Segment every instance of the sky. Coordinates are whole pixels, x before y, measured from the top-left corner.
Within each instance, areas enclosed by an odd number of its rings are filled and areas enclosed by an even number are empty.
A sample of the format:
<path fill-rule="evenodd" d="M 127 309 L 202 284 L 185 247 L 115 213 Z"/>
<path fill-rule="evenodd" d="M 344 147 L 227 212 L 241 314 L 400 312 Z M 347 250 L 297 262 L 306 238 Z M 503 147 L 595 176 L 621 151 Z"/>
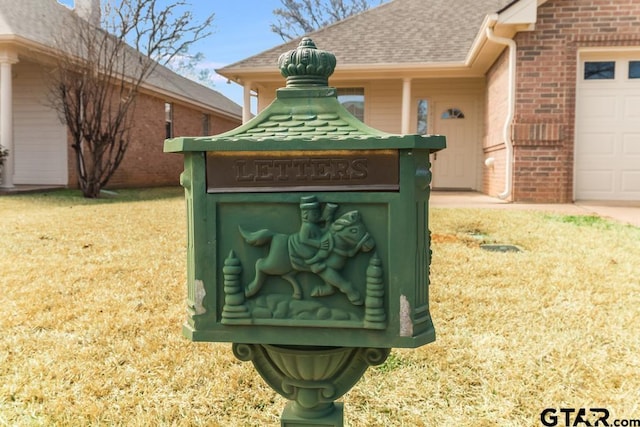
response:
<path fill-rule="evenodd" d="M 211 30 L 213 34 L 207 38 L 193 45 L 189 52 L 194 53 L 202 52 L 205 58 L 201 66 L 216 69 L 228 65 L 276 46 L 283 43 L 282 39 L 270 30 L 270 24 L 276 21 L 272 11 L 281 6 L 280 0 L 187 0 L 191 5 L 191 9 L 196 17 L 200 16 L 205 17 L 214 12 L 215 16 Z M 217 76 L 214 89 L 220 92 L 242 106 L 242 87 L 233 82 L 229 84 L 222 76 Z M 75 0 L 57 0 L 61 3 L 72 7 Z M 276 65 L 276 58 L 274 58 L 274 68 Z"/>

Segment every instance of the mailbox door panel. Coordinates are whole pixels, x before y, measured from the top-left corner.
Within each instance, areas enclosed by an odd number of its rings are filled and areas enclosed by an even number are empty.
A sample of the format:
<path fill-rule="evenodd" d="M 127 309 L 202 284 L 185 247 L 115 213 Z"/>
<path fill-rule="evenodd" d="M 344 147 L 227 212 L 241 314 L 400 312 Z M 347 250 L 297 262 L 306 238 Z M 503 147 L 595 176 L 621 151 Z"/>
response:
<path fill-rule="evenodd" d="M 207 193 L 205 179 L 189 169 L 203 158 L 193 154 L 184 173 L 191 178 L 187 191 L 187 208 L 193 225 L 189 231 L 189 319 L 183 331 L 192 340 L 293 345 L 415 347 L 434 340 L 434 333 L 428 309 L 428 187 L 419 182 L 420 168 L 428 167 L 428 154 L 401 153 L 401 190 L 388 192 L 310 192 L 215 194 Z"/>

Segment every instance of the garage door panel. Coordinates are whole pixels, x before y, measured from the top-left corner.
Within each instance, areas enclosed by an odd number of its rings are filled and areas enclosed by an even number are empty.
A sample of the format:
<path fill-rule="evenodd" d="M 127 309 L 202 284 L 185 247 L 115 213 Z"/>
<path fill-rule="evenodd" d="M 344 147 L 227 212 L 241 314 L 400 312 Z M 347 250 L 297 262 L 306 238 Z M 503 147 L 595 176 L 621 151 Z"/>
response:
<path fill-rule="evenodd" d="M 638 192 L 640 195 L 640 171 L 629 170 L 631 171 L 623 171 L 621 175 L 621 187 L 624 192 Z"/>
<path fill-rule="evenodd" d="M 614 155 L 615 151 L 615 134 L 610 132 L 606 133 L 597 133 L 582 133 L 579 135 L 579 139 L 582 149 L 578 152 L 578 156 L 582 159 L 587 159 L 593 156 Z"/>
<path fill-rule="evenodd" d="M 589 119 L 608 120 L 606 119 L 615 120 L 616 114 L 616 106 L 617 96 L 593 94 L 584 96 L 584 101 L 581 105 L 581 116 L 584 118 Z"/>
<path fill-rule="evenodd" d="M 640 119 L 640 96 L 626 96 L 624 99 L 624 118 L 627 119 L 636 119 L 636 120 Z"/>
<path fill-rule="evenodd" d="M 629 61 L 630 53 L 613 52 L 583 53 L 583 63 L 589 61 L 590 55 L 596 61 L 600 60 L 615 61 L 615 75 L 605 80 L 586 79 L 579 72 L 576 99 L 575 180 L 575 199 L 626 200 L 640 200 L 640 81 L 628 78 Z"/>
<path fill-rule="evenodd" d="M 613 190 L 614 186 L 614 177 L 612 171 L 588 171 L 579 173 L 578 180 L 582 190 L 587 189 L 591 191 L 609 192 Z"/>
<path fill-rule="evenodd" d="M 622 137 L 623 141 L 622 146 L 622 152 L 624 155 L 635 156 L 640 156 L 640 133 L 625 133 Z"/>

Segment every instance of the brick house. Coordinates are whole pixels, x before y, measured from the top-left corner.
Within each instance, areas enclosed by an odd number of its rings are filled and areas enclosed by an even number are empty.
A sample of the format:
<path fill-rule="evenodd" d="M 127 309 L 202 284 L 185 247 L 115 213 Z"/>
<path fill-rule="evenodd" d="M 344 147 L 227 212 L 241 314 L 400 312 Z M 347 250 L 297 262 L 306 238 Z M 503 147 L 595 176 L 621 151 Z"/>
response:
<path fill-rule="evenodd" d="M 432 156 L 433 188 L 475 190 L 512 201 L 562 203 L 578 200 L 640 201 L 640 0 L 394 0 L 309 34 L 319 48 L 334 52 L 339 62 L 330 84 L 338 88 L 339 98 L 353 105 L 366 123 L 392 133 L 434 133 L 447 135 L 447 149 Z M 275 97 L 275 89 L 284 84 L 275 66 L 279 54 L 296 47 L 297 39 L 218 70 L 220 74 L 245 86 L 245 105 L 255 93 L 261 110 Z"/>
<path fill-rule="evenodd" d="M 47 74 L 55 63 L 51 58 L 59 53 L 53 45 L 54 35 L 69 19 L 99 19 L 100 0 L 76 0 L 74 11 L 54 0 L 0 0 L 0 144 L 10 149 L 10 155 L 3 170 L 1 188 L 10 189 L 17 185 L 30 185 L 77 186 L 75 156 L 69 142 L 66 128 L 48 102 Z M 180 76 L 164 67 L 158 67 L 143 85 L 137 104 L 131 143 L 123 161 L 109 183 L 109 187 L 177 185 L 183 166 L 181 157 L 163 154 L 163 143 L 168 133 L 176 135 L 210 135 L 231 129 L 241 124 L 241 107 L 219 93 Z"/>

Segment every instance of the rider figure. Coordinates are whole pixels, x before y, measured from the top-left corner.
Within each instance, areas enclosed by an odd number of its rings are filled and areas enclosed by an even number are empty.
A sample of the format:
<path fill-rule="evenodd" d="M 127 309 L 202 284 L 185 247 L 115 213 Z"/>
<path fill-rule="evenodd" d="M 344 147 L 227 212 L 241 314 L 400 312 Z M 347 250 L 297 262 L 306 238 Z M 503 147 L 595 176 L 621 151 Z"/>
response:
<path fill-rule="evenodd" d="M 330 236 L 327 232 L 333 218 L 337 205 L 329 203 L 325 206 L 324 212 L 321 213 L 320 206 L 315 196 L 305 196 L 301 198 L 300 208 L 302 221 L 299 233 L 299 241 L 309 249 L 314 248 L 303 255 L 304 261 L 314 273 L 322 272 L 326 267 L 324 261 L 328 256 L 331 250 L 331 241 Z M 310 256 L 304 256 L 310 253 Z"/>

